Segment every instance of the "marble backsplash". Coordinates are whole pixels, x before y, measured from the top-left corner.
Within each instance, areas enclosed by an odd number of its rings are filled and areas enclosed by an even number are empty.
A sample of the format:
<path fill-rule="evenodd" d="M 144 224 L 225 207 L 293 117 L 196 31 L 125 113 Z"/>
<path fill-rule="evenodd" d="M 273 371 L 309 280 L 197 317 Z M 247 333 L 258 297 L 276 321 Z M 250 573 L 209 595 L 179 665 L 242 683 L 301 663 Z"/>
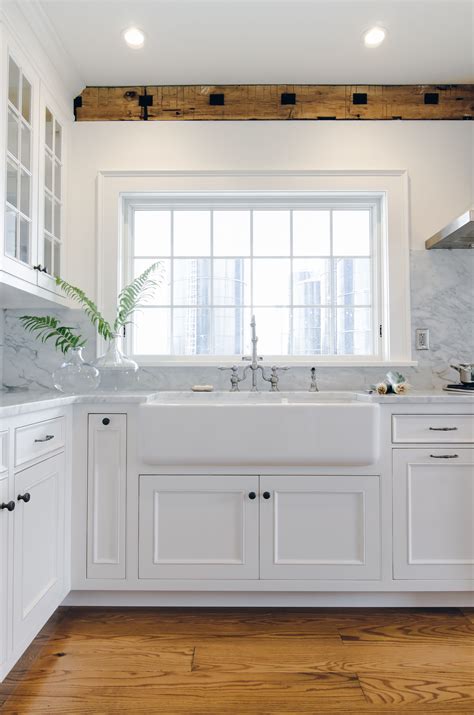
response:
<path fill-rule="evenodd" d="M 464 250 L 432 250 L 411 252 L 411 292 L 413 337 L 416 328 L 428 328 L 430 332 L 430 351 L 413 351 L 413 356 L 418 362 L 418 367 L 400 368 L 414 388 L 427 389 L 440 386 L 456 378 L 456 373 L 448 368 L 450 361 L 472 362 L 474 357 L 474 251 Z M 5 310 L 0 325 L 0 371 L 3 387 L 26 387 L 32 390 L 52 389 L 51 374 L 61 361 L 61 356 L 55 352 L 51 345 L 43 345 L 25 332 L 17 318 L 26 311 Z M 209 366 L 182 366 L 142 368 L 138 373 L 137 388 L 151 390 L 188 389 L 192 384 L 211 383 L 217 388 L 228 389 L 229 375 Z M 383 378 L 384 368 L 320 367 L 318 371 L 318 381 L 321 389 L 363 389 Z M 69 325 L 76 327 L 88 341 L 85 357 L 92 360 L 95 355 L 95 331 L 81 312 L 70 310 L 47 311 L 59 316 Z M 293 367 L 289 373 L 281 373 L 280 389 L 307 389 L 309 385 L 309 367 Z M 40 315 L 45 311 L 33 311 Z"/>

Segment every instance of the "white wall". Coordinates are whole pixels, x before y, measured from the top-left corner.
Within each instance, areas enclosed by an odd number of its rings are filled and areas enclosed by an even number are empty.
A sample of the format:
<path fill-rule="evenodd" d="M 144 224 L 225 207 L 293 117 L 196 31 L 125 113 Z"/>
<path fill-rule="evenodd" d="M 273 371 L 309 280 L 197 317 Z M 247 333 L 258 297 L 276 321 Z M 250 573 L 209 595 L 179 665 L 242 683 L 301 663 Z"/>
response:
<path fill-rule="evenodd" d="M 424 249 L 424 240 L 471 205 L 474 197 L 473 158 L 474 131 L 470 122 L 280 122 L 128 122 L 78 123 L 73 126 L 69 179 L 68 240 L 67 272 L 70 279 L 78 282 L 94 296 L 96 288 L 95 257 L 95 203 L 96 177 L 99 170 L 239 170 L 367 169 L 407 169 L 410 177 L 411 244 L 413 249 Z"/>

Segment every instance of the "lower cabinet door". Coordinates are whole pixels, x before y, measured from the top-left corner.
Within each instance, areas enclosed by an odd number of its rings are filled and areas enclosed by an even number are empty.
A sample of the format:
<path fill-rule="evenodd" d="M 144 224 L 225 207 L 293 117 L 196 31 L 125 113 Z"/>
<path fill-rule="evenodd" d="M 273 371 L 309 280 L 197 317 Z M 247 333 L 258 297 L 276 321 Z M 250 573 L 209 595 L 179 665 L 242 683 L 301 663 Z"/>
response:
<path fill-rule="evenodd" d="M 393 454 L 393 491 L 394 579 L 472 579 L 474 575 L 474 449 L 462 449 L 452 445 L 447 448 L 394 449 Z"/>
<path fill-rule="evenodd" d="M 125 579 L 126 573 L 126 490 L 127 456 L 126 444 L 127 438 L 127 414 L 89 414 L 88 421 L 88 506 L 87 529 L 87 579 Z"/>
<path fill-rule="evenodd" d="M 8 611 L 7 613 L 8 603 L 7 594 L 9 581 L 8 574 L 9 553 L 8 552 L 10 540 L 9 538 L 10 524 L 14 517 L 14 512 L 5 508 L 0 510 L 0 680 L 1 680 L 8 653 Z M 0 474 L 0 504 L 4 504 L 8 503 L 8 478 L 1 478 Z"/>
<path fill-rule="evenodd" d="M 64 583 L 64 455 L 58 455 L 16 474 L 15 479 L 14 546 L 13 638 L 15 651 L 30 642 L 62 600 Z"/>
<path fill-rule="evenodd" d="M 261 476 L 261 533 L 260 544 L 261 562 L 260 571 L 262 579 L 317 579 L 321 580 L 360 579 L 378 579 L 380 575 L 380 521 L 379 476 L 337 476 Z"/>
<path fill-rule="evenodd" d="M 194 579 L 258 579 L 258 523 L 259 519 L 258 476 L 184 476 L 140 475 L 139 515 L 139 578 Z"/>

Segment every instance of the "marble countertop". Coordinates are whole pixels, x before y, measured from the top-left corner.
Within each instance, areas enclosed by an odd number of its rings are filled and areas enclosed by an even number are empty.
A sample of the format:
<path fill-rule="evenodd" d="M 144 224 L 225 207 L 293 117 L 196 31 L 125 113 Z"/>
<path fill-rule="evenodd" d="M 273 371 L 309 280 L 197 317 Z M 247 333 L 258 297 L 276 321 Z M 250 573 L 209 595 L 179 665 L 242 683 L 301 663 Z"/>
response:
<path fill-rule="evenodd" d="M 66 395 L 55 392 L 23 391 L 25 392 L 0 392 L 0 417 L 9 417 L 45 409 L 65 406 L 73 404 L 131 404 L 147 402 L 155 396 L 156 392 L 143 391 L 129 392 L 99 392 L 81 395 Z"/>
<path fill-rule="evenodd" d="M 159 393 L 155 391 L 115 392 L 98 392 L 82 395 L 65 395 L 54 392 L 44 392 L 27 391 L 23 392 L 0 392 L 0 417 L 10 417 L 40 410 L 76 404 L 102 404 L 106 405 L 147 403 Z M 474 393 L 464 394 L 448 392 L 440 390 L 427 390 L 423 391 L 412 391 L 405 395 L 380 395 L 354 391 L 357 399 L 361 401 L 382 404 L 463 404 L 474 405 Z"/>

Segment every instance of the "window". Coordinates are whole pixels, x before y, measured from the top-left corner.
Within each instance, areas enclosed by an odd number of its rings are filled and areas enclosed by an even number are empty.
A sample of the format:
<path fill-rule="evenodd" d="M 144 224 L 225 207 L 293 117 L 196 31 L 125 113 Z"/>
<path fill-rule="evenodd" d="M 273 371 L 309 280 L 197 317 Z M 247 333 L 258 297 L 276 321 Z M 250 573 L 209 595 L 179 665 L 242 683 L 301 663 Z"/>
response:
<path fill-rule="evenodd" d="M 61 269 L 62 217 L 62 128 L 50 109 L 46 106 L 44 110 L 44 200 L 44 265 L 48 273 L 52 275 L 60 275 Z"/>
<path fill-rule="evenodd" d="M 8 98 L 6 182 L 5 229 L 5 254 L 26 263 L 31 263 L 32 205 L 32 85 L 13 59 L 9 56 L 8 65 Z"/>
<path fill-rule="evenodd" d="M 249 352 L 251 314 L 256 316 L 260 353 L 266 357 L 352 357 L 380 358 L 380 283 L 378 279 L 379 201 L 365 198 L 334 196 L 330 198 L 265 196 L 223 197 L 217 195 L 195 197 L 177 196 L 171 200 L 131 199 L 127 202 L 127 265 L 129 277 L 136 276 L 154 261 L 161 260 L 164 271 L 163 279 L 152 300 L 140 308 L 128 337 L 130 352 L 142 359 L 158 356 L 198 358 L 208 356 L 237 357 Z"/>

